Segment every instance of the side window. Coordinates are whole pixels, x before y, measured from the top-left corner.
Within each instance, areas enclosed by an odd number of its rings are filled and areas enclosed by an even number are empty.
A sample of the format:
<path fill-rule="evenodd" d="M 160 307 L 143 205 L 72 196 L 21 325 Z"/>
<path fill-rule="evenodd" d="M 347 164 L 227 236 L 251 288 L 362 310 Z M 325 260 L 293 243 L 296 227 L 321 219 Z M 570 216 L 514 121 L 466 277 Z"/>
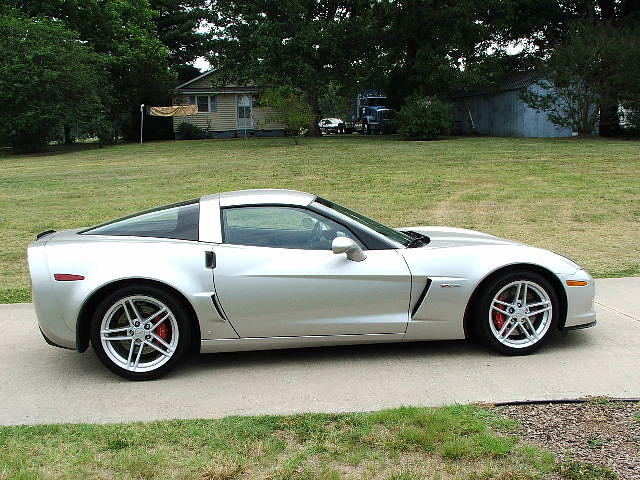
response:
<path fill-rule="evenodd" d="M 192 203 L 169 206 L 117 220 L 82 232 L 89 235 L 106 235 L 167 238 L 198 241 L 199 237 L 199 202 Z"/>
<path fill-rule="evenodd" d="M 316 250 L 330 250 L 333 239 L 340 236 L 350 237 L 360 244 L 359 240 L 345 227 L 327 218 L 306 209 L 282 206 L 248 206 L 223 209 L 223 242 L 231 244 L 279 248 L 305 249 Z"/>

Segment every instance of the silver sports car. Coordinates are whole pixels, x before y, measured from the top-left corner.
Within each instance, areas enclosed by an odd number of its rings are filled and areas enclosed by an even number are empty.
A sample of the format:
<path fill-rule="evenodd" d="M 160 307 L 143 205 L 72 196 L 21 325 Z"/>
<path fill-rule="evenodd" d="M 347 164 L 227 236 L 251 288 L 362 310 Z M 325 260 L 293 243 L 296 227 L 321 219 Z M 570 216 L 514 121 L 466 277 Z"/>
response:
<path fill-rule="evenodd" d="M 188 351 L 217 352 L 328 345 L 475 338 L 502 354 L 517 355 L 534 352 L 556 331 L 595 325 L 593 278 L 582 268 L 562 255 L 470 230 L 440 227 L 390 228 L 347 208 L 312 194 L 286 190 L 247 190 L 210 195 L 132 215 L 94 227 L 42 232 L 27 250 L 38 323 L 47 343 L 84 352 L 90 343 L 104 365 L 123 377 L 140 380 L 155 378 L 171 370 Z"/>

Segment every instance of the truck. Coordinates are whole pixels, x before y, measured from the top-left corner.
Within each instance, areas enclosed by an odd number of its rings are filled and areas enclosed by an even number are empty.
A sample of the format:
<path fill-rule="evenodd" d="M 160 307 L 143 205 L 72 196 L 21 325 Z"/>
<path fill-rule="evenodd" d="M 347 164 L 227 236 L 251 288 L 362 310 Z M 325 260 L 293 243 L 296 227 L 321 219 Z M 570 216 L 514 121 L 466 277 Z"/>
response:
<path fill-rule="evenodd" d="M 370 134 L 374 134 L 393 133 L 394 129 L 393 120 L 394 114 L 393 110 L 387 107 L 387 97 L 375 89 L 368 89 L 362 91 L 356 98 L 352 100 L 352 113 L 350 119 L 345 122 L 344 131 L 347 133 L 358 132 L 365 135 Z"/>

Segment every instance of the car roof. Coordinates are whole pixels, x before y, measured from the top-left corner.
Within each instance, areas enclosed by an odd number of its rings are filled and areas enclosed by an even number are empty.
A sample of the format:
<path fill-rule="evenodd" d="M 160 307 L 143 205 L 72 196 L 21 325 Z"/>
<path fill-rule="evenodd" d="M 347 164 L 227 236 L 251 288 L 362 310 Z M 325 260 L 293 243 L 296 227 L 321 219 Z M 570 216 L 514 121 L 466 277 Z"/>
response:
<path fill-rule="evenodd" d="M 258 204 L 282 204 L 289 205 L 306 206 L 315 200 L 316 195 L 300 191 L 281 189 L 250 189 L 219 193 L 202 197 L 201 200 L 214 200 L 218 199 L 221 207 Z"/>

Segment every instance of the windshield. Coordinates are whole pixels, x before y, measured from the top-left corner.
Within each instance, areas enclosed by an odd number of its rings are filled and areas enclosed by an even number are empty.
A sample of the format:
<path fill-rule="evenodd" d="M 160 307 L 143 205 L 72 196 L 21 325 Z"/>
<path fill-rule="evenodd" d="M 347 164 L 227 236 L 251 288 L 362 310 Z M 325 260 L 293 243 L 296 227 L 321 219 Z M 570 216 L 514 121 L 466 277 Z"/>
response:
<path fill-rule="evenodd" d="M 320 197 L 317 197 L 315 201 L 338 212 L 364 225 L 389 239 L 405 246 L 411 245 L 413 239 L 408 235 L 384 225 L 361 214 L 345 207 Z"/>

